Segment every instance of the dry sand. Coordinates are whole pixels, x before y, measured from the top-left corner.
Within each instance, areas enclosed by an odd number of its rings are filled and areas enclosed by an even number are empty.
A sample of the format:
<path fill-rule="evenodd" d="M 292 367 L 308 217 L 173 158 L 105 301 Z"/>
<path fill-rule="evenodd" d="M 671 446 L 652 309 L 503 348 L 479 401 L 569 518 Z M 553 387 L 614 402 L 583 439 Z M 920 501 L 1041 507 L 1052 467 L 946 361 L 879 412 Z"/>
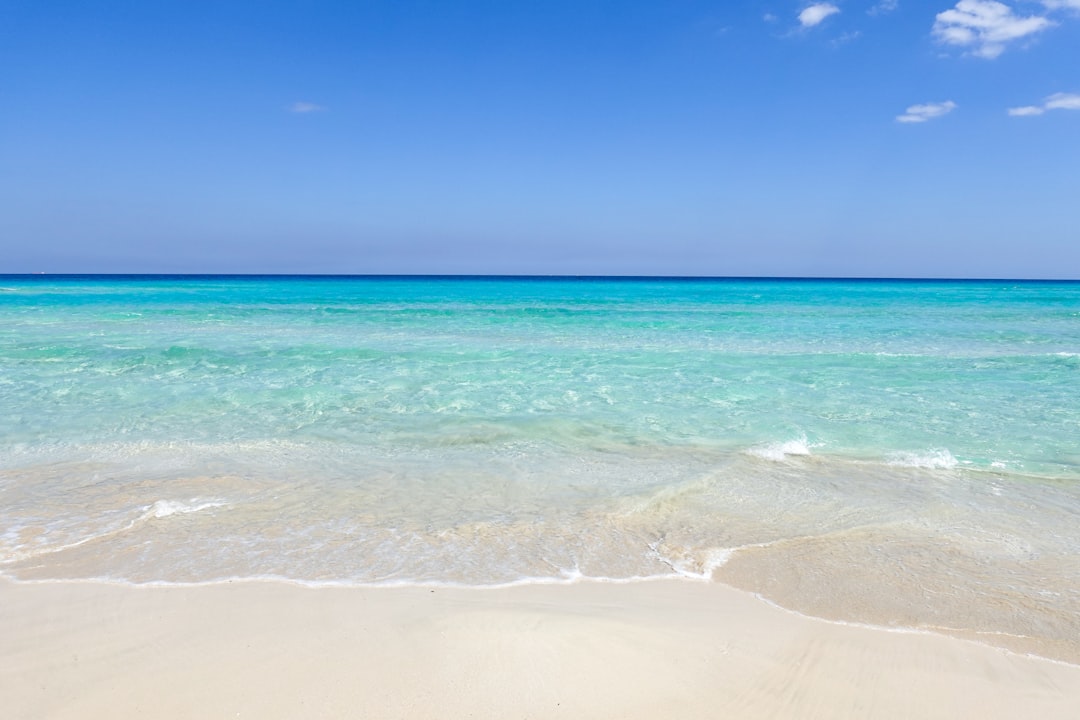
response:
<path fill-rule="evenodd" d="M 57 718 L 594 718 L 1070 718 L 1080 717 L 1080 667 L 1017 654 L 956 638 L 842 625 L 795 615 L 721 584 L 662 581 L 631 584 L 588 583 L 494 589 L 366 588 L 311 588 L 256 582 L 180 588 L 137 588 L 84 583 L 0 584 L 0 716 L 10 720 Z"/>

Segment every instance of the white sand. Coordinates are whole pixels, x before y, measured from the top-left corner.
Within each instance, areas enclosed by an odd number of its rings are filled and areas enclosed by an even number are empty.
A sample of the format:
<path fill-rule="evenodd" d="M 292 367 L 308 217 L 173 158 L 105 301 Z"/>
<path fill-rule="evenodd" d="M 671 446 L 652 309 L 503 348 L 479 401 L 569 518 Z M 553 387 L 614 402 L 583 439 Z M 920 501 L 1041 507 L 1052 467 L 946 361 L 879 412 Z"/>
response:
<path fill-rule="evenodd" d="M 10 720 L 49 718 L 648 718 L 1080 718 L 1080 668 L 944 636 L 895 632 L 827 623 L 779 610 L 747 594 L 716 584 L 667 582 L 523 587 L 489 590 L 404 588 L 312 589 L 279 584 L 247 583 L 185 588 L 142 588 L 70 583 L 27 585 L 0 583 L 0 716 Z"/>

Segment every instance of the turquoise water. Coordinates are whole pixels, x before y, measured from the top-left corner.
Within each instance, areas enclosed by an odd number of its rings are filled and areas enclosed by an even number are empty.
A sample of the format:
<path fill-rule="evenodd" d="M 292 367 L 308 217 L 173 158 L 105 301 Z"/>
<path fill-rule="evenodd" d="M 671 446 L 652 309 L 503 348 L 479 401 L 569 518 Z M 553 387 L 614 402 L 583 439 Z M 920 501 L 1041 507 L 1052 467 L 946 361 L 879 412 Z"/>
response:
<path fill-rule="evenodd" d="M 197 582 L 260 576 L 343 583 L 557 581 L 577 578 L 716 577 L 763 593 L 786 605 L 838 617 L 1039 637 L 1080 645 L 1080 525 L 1080 283 L 706 280 L 363 278 L 67 278 L 6 276 L 0 284 L 0 572 L 14 579 L 103 578 L 133 582 Z M 985 601 L 985 613 L 957 609 L 974 598 Z"/>

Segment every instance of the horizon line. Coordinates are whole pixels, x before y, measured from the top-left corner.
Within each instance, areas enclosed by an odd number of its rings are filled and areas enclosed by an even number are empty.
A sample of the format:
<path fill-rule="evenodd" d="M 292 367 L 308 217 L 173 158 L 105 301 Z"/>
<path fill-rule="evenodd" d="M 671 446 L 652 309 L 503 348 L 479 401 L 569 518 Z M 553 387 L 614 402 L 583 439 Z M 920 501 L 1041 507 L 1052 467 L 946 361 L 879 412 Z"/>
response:
<path fill-rule="evenodd" d="M 271 278 L 283 279 L 296 278 L 323 279 L 422 279 L 469 280 L 571 280 L 645 281 L 656 280 L 679 281 L 801 281 L 902 282 L 1080 282 L 1080 277 L 1063 278 L 1037 277 L 865 276 L 781 275 L 633 275 L 494 273 L 323 273 L 193 272 L 63 272 L 59 273 L 37 272 L 0 273 L 0 278 L 21 279 L 76 279 L 80 278 L 149 279 L 175 278 L 179 279 L 224 278 L 242 279 Z"/>

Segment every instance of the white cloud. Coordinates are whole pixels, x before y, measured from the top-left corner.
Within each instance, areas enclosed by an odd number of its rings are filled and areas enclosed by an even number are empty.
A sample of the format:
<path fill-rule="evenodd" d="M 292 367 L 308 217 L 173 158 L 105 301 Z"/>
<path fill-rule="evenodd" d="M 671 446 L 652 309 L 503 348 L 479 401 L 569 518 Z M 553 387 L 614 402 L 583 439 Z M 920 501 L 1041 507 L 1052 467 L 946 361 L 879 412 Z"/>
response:
<path fill-rule="evenodd" d="M 1080 110 L 1080 94 L 1056 93 L 1047 98 L 1045 104 L 1045 109 L 1059 109 Z"/>
<path fill-rule="evenodd" d="M 1044 114 L 1045 110 L 1042 106 L 1021 106 L 1023 107 L 1009 108 L 1007 112 L 1011 116 L 1032 116 Z"/>
<path fill-rule="evenodd" d="M 837 6 L 830 3 L 817 3 L 809 6 L 802 10 L 798 16 L 799 21 L 804 28 L 814 27 L 822 22 L 828 17 L 841 12 Z"/>
<path fill-rule="evenodd" d="M 896 121 L 903 123 L 921 123 L 934 118 L 940 117 L 949 113 L 957 107 L 956 103 L 950 100 L 940 103 L 930 103 L 918 105 L 914 105 L 907 108 L 904 114 L 897 116 Z"/>
<path fill-rule="evenodd" d="M 325 111 L 327 108 L 317 104 L 308 102 L 298 101 L 289 107 L 290 112 L 303 114 L 308 113 Z"/>
<path fill-rule="evenodd" d="M 1049 110 L 1061 109 L 1072 110 L 1080 110 L 1080 94 L 1064 93 L 1055 93 L 1045 99 L 1043 104 L 1038 106 L 1025 106 L 1013 108 L 1009 108 L 1007 111 L 1010 116 L 1032 116 L 1041 115 Z"/>
<path fill-rule="evenodd" d="M 932 33 L 943 43 L 971 48 L 972 55 L 989 59 L 995 58 L 1003 52 L 1007 43 L 1029 36 L 1053 26 L 1053 22 L 1042 16 L 1029 16 L 1023 17 L 1016 15 L 1011 7 L 995 0 L 959 0 L 954 8 L 937 14 Z"/>
<path fill-rule="evenodd" d="M 1080 10 L 1080 0 L 1043 0 L 1042 4 L 1049 9 L 1053 10 L 1065 8 L 1068 9 Z"/>
<path fill-rule="evenodd" d="M 890 13 L 897 9 L 900 0 L 882 0 L 870 8 L 867 13 L 871 15 L 878 15 Z"/>
<path fill-rule="evenodd" d="M 767 13 L 763 16 L 763 20 L 768 23 L 773 23 L 777 21 L 778 17 L 771 13 Z"/>
<path fill-rule="evenodd" d="M 858 39 L 862 35 L 861 31 L 855 31 L 845 33 L 834 39 L 831 43 L 833 47 L 839 47 Z"/>

